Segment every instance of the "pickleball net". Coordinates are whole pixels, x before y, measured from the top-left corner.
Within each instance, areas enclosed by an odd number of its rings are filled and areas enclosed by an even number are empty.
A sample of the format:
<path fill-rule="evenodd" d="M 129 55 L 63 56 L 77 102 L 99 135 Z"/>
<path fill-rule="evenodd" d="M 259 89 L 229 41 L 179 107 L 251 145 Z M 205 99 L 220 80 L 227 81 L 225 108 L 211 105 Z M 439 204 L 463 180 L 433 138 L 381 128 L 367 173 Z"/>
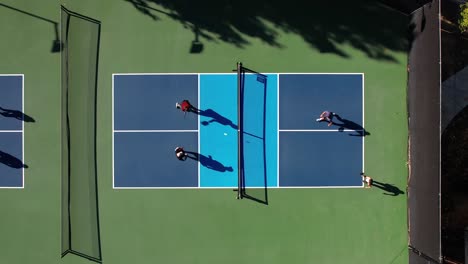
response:
<path fill-rule="evenodd" d="M 246 68 L 242 66 L 242 62 L 237 64 L 238 82 L 238 181 L 238 198 L 248 198 L 264 204 L 268 204 L 267 188 L 266 146 L 265 141 L 266 133 L 265 129 L 266 125 L 266 114 L 267 76 Z"/>
<path fill-rule="evenodd" d="M 62 257 L 69 253 L 98 262 L 102 262 L 99 225 L 97 179 L 96 148 L 96 102 L 98 58 L 99 48 L 100 22 L 68 10 L 62 6 L 61 13 L 61 40 L 63 44 L 61 56 L 62 108 L 62 184 L 61 188 L 62 192 L 61 228 L 62 236 Z"/>

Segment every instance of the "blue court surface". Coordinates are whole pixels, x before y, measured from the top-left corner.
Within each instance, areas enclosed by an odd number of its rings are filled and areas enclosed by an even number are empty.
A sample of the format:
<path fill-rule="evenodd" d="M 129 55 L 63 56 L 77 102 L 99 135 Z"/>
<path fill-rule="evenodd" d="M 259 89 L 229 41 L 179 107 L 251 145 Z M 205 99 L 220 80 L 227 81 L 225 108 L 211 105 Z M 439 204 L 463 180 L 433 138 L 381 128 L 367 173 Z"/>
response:
<path fill-rule="evenodd" d="M 0 188 L 24 188 L 24 170 L 25 166 L 23 163 L 23 133 L 24 129 L 23 122 L 24 118 L 23 113 L 23 93 L 24 75 L 0 75 L 0 90 L 2 95 L 0 98 Z"/>
<path fill-rule="evenodd" d="M 364 141 L 365 137 L 363 108 L 364 74 L 289 74 L 273 73 L 261 75 L 257 74 L 245 74 L 242 79 L 241 98 L 238 98 L 238 74 L 113 74 L 113 187 L 121 189 L 142 188 L 237 188 L 239 159 L 243 165 L 244 185 L 248 188 L 292 188 L 363 187 L 360 175 L 364 166 Z M 186 99 L 200 111 L 184 113 L 175 107 L 176 103 Z M 334 112 L 333 125 L 327 127 L 327 122 L 315 121 L 324 110 Z M 184 161 L 178 161 L 174 151 L 179 145 L 188 152 L 190 157 Z M 242 124 L 238 123 L 238 109 L 242 109 Z M 242 142 L 238 141 L 239 125 L 242 127 Z"/>

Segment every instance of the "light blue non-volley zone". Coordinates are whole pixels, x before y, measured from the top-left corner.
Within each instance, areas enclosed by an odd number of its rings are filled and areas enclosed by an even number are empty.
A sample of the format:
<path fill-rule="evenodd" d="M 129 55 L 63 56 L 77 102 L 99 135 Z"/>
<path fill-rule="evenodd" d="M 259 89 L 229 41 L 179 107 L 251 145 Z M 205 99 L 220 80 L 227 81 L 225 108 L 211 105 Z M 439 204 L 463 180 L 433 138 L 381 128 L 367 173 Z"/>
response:
<path fill-rule="evenodd" d="M 238 187 L 239 161 L 243 166 L 243 181 L 246 187 L 361 187 L 362 183 L 359 174 L 363 169 L 363 151 L 365 131 L 363 127 L 363 74 L 243 74 L 241 80 L 241 97 L 238 98 L 238 74 L 113 74 L 114 171 L 113 176 L 114 188 L 234 188 Z M 315 121 L 323 109 L 339 113 L 331 127 Z M 185 99 L 189 100 L 198 109 L 196 113 L 182 113 L 174 104 Z M 175 157 L 174 148 L 182 146 L 191 155 L 186 161 L 180 161 Z M 239 126 L 238 109 L 242 110 L 242 134 L 240 146 L 238 140 Z"/>
<path fill-rule="evenodd" d="M 23 161 L 23 124 L 24 120 L 23 107 L 23 93 L 24 75 L 0 75 L 0 91 L 2 95 L 0 98 L 0 188 L 24 188 L 24 168 L 26 167 Z"/>
<path fill-rule="evenodd" d="M 200 112 L 200 152 L 211 157 L 221 163 L 225 169 L 217 170 L 201 164 L 200 171 L 200 187 L 235 187 L 238 183 L 238 122 L 237 113 L 238 107 L 237 74 L 222 74 L 216 75 L 200 74 L 200 109 L 204 109 Z M 247 73 L 244 77 L 242 96 L 244 127 L 243 151 L 242 155 L 246 187 L 274 187 L 278 185 L 277 176 L 277 75 L 273 74 L 268 75 L 262 80 L 257 80 L 257 75 Z"/>

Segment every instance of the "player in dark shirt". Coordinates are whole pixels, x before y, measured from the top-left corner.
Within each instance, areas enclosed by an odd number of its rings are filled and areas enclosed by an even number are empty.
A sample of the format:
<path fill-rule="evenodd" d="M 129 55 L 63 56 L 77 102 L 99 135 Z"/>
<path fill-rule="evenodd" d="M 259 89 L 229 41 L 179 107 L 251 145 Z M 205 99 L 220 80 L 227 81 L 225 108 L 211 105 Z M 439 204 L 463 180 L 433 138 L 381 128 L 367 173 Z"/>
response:
<path fill-rule="evenodd" d="M 175 150 L 175 154 L 177 158 L 178 159 L 182 161 L 185 161 L 187 158 L 187 154 L 182 147 L 177 147 Z"/>

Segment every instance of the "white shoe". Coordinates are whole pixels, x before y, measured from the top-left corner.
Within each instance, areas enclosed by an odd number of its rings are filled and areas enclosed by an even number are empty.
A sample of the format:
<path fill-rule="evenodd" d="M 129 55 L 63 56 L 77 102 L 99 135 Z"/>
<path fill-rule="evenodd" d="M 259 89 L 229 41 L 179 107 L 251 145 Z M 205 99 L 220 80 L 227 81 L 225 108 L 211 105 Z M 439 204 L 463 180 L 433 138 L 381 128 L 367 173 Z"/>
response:
<path fill-rule="evenodd" d="M 322 120 L 319 118 L 315 120 L 318 122 Z"/>

